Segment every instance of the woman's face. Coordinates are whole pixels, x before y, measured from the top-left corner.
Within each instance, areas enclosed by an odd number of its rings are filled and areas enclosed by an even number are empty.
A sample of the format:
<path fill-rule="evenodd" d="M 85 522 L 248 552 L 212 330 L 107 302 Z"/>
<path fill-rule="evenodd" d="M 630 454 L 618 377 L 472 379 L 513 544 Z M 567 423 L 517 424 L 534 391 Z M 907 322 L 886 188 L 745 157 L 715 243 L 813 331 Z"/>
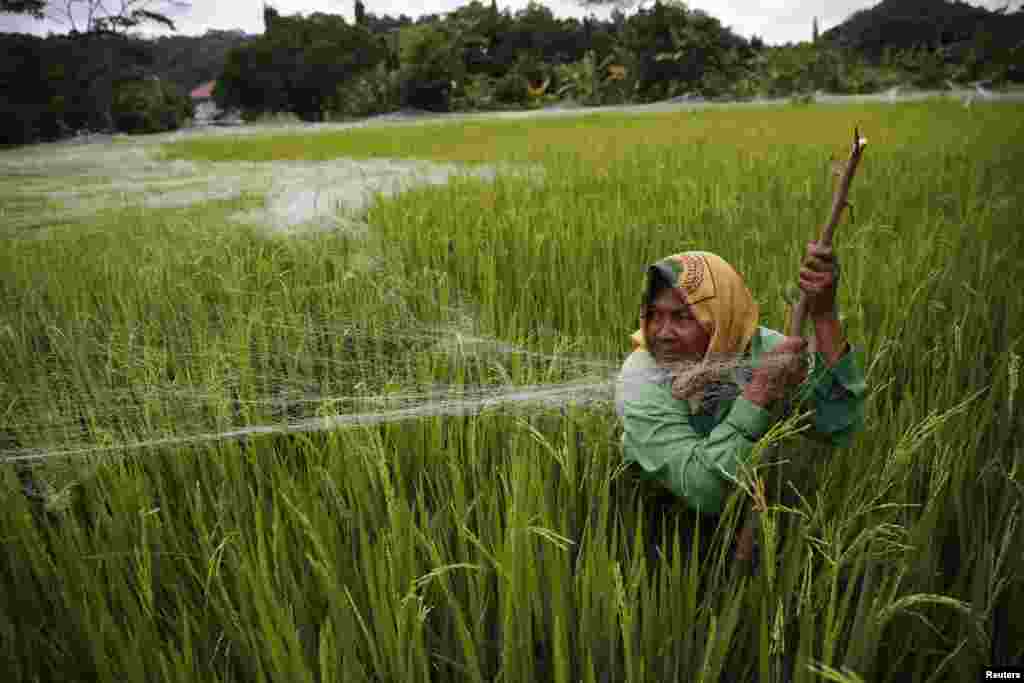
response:
<path fill-rule="evenodd" d="M 648 347 L 658 363 L 686 361 L 698 361 L 704 357 L 710 344 L 710 336 L 693 315 L 690 309 L 680 298 L 675 289 L 665 287 L 657 296 L 645 316 L 645 334 Z"/>

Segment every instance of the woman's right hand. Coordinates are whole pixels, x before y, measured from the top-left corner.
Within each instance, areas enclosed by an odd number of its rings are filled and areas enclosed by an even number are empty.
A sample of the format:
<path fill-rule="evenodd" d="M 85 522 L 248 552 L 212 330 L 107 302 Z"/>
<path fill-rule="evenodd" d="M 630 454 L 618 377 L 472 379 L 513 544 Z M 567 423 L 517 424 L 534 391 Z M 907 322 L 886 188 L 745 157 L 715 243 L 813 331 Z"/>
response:
<path fill-rule="evenodd" d="M 807 371 L 801 355 L 806 349 L 807 340 L 801 337 L 786 337 L 771 351 L 762 354 L 758 367 L 753 370 L 752 379 L 744 391 L 744 398 L 766 409 L 770 404 L 785 397 L 791 389 L 800 385 L 806 378 Z"/>

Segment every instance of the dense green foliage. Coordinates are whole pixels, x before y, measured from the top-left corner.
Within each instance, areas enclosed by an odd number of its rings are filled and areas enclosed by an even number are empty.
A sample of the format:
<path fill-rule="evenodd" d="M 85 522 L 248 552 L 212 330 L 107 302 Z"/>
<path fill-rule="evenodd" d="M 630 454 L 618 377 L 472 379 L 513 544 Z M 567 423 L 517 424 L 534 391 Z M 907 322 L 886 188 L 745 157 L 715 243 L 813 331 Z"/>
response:
<path fill-rule="evenodd" d="M 359 24 L 349 26 L 341 16 L 321 13 L 286 16 L 266 7 L 264 35 L 253 37 L 234 32 L 211 32 L 199 38 L 176 37 L 147 41 L 118 36 L 122 43 L 115 50 L 94 35 L 76 39 L 75 59 L 69 62 L 68 37 L 33 39 L 23 36 L 0 36 L 0 49 L 14 57 L 5 64 L 8 79 L 23 72 L 34 75 L 31 87 L 6 87 L 0 107 L 6 143 L 50 139 L 80 128 L 113 129 L 113 82 L 127 79 L 129 72 L 159 76 L 181 95 L 209 80 L 218 80 L 215 98 L 223 108 L 241 110 L 247 117 L 288 111 L 306 120 L 359 117 L 410 107 L 437 111 L 502 109 L 551 104 L 564 100 L 590 105 L 650 102 L 686 94 L 715 98 L 785 97 L 816 92 L 869 93 L 902 84 L 931 89 L 989 79 L 997 85 L 1024 80 L 1024 12 L 990 11 L 947 0 L 884 1 L 809 41 L 767 48 L 756 35 L 748 40 L 723 27 L 717 19 L 678 0 L 660 0 L 629 15 L 617 10 L 608 20 L 559 18 L 536 1 L 515 12 L 475 0 L 443 16 L 379 16 L 363 7 Z M 80 75 L 70 81 L 51 74 L 69 69 L 71 63 Z M 173 104 L 161 118 L 181 124 Z M 816 29 L 814 17 L 808 17 L 809 38 Z"/>
<path fill-rule="evenodd" d="M 192 116 L 192 103 L 185 93 L 169 82 L 155 81 L 152 72 L 152 56 L 145 43 L 110 33 L 86 33 L 73 36 L 56 36 L 44 39 L 18 34 L 2 36 L 4 59 L 0 61 L 0 144 L 58 139 L 80 129 L 153 132 L 178 128 Z M 126 108 L 142 107 L 137 111 L 127 111 Z"/>
<path fill-rule="evenodd" d="M 689 91 L 720 94 L 721 88 L 716 88 L 715 83 L 726 84 L 738 79 L 742 64 L 752 59 L 756 54 L 744 39 L 723 28 L 717 20 L 698 10 L 690 11 L 683 5 L 657 3 L 648 10 L 640 10 L 628 20 L 622 41 L 623 47 L 634 57 L 637 73 L 636 96 L 644 101 L 660 100 L 679 92 Z"/>
<path fill-rule="evenodd" d="M 266 30 L 263 36 L 228 53 L 226 64 L 215 94 L 219 105 L 226 108 L 239 108 L 249 111 L 291 111 L 305 120 L 320 120 L 329 102 L 337 99 L 352 78 L 360 75 L 385 61 L 387 49 L 384 38 L 372 34 L 362 26 L 349 26 L 341 16 L 315 13 L 306 18 L 281 16 L 268 7 L 265 11 Z"/>
<path fill-rule="evenodd" d="M 787 96 L 820 90 L 836 93 L 870 93 L 901 84 L 932 89 L 989 78 L 998 85 L 1011 80 L 1024 80 L 1024 50 L 1014 37 L 1024 12 L 1008 14 L 973 8 L 965 15 L 962 5 L 936 0 L 901 9 L 889 2 L 860 13 L 815 40 L 767 49 L 756 36 L 747 40 L 722 27 L 717 19 L 674 0 L 659 1 L 628 16 L 617 10 L 608 21 L 557 19 L 545 6 L 534 2 L 513 14 L 475 0 L 442 17 L 426 16 L 415 22 L 391 19 L 386 25 L 369 14 L 364 24 L 370 33 L 385 37 L 391 54 L 386 66 L 362 91 L 380 93 L 377 101 L 361 109 L 372 112 L 410 106 L 433 110 L 495 109 L 548 104 L 567 98 L 590 105 L 654 101 L 687 93 L 710 97 L 741 98 Z M 940 32 L 923 41 L 922 25 L 938 20 L 943 26 L 956 22 L 956 31 Z M 884 52 L 870 36 L 867 27 L 886 37 Z M 901 34 L 900 27 L 911 18 L 919 29 Z M 324 115 L 349 113 L 355 108 L 336 106 Z M 341 92 L 348 89 L 341 74 L 333 81 Z M 624 74 L 612 71 L 624 66 Z"/>
<path fill-rule="evenodd" d="M 189 6 L 184 0 L 123 0 L 116 6 L 106 7 L 102 0 L 61 1 L 8 0 L 0 5 L 0 13 L 28 14 L 38 19 L 61 17 L 73 27 L 68 35 L 41 39 L 19 34 L 0 34 L 0 50 L 5 57 L 0 76 L 0 145 L 61 138 L 81 129 L 152 133 L 180 127 L 192 114 L 192 104 L 181 90 L 170 84 L 161 84 L 151 69 L 153 58 L 150 44 L 127 36 L 128 31 L 153 23 L 175 30 L 174 21 L 161 11 L 167 5 L 179 9 Z M 83 32 L 76 30 L 84 18 Z"/>
<path fill-rule="evenodd" d="M 131 80 L 116 84 L 112 109 L 112 115 L 115 127 L 119 130 L 129 133 L 154 133 L 177 129 L 193 115 L 193 106 L 191 101 L 157 78 L 152 78 Z"/>
<path fill-rule="evenodd" d="M 379 200 L 367 213 L 369 232 L 287 236 L 234 226 L 227 217 L 265 201 L 257 195 L 182 209 L 119 209 L 57 225 L 18 192 L 30 183 L 63 187 L 67 178 L 22 174 L 0 179 L 9 222 L 0 255 L 0 382 L 3 448 L 113 448 L 47 459 L 32 471 L 52 492 L 44 506 L 25 501 L 15 466 L 1 466 L 0 667 L 11 680 L 248 682 L 421 681 L 815 681 L 872 682 L 975 680 L 986 665 L 1024 663 L 1024 523 L 1021 369 L 1024 339 L 1022 196 L 1024 112 L 1019 104 L 928 103 L 894 106 L 725 108 L 694 113 L 438 125 L 192 140 L 169 146 L 167 158 L 225 162 L 403 155 L 448 161 L 534 163 L 544 171 L 540 180 L 502 173 L 492 182 L 469 177 Z M 786 463 L 763 470 L 775 507 L 764 516 L 764 570 L 751 581 L 732 574 L 723 553 L 742 494 L 734 495 L 708 556 L 700 557 L 672 525 L 684 517 L 651 512 L 651 493 L 620 472 L 619 426 L 607 401 L 516 414 L 497 409 L 311 432 L 176 444 L 250 426 L 284 426 L 287 419 L 397 409 L 447 386 L 446 397 L 607 378 L 628 351 L 645 263 L 686 248 L 710 249 L 737 265 L 761 304 L 763 325 L 781 327 L 783 287 L 794 279 L 804 244 L 820 227 L 830 199 L 829 154 L 845 154 L 854 123 L 870 141 L 851 198 L 857 213 L 837 229 L 837 252 L 844 268 L 838 309 L 868 373 L 867 427 L 848 448 L 829 451 L 782 432 L 769 437 Z M 171 440 L 122 451 L 117 444 Z"/>
<path fill-rule="evenodd" d="M 7 13 L 28 14 L 37 18 L 42 18 L 47 4 L 48 0 L 0 0 L 0 13 Z"/>

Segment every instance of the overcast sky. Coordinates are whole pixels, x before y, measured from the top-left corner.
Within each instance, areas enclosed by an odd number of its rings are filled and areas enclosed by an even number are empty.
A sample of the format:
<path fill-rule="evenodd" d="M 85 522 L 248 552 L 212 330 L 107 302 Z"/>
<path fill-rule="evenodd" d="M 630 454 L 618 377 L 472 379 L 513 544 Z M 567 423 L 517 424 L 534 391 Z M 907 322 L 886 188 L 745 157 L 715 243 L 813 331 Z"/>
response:
<path fill-rule="evenodd" d="M 723 0 L 694 0 L 686 4 L 691 8 L 703 10 L 746 39 L 758 34 L 768 45 L 810 40 L 812 17 L 817 16 L 821 32 L 843 21 L 856 10 L 874 6 L 879 0 Z M 175 20 L 179 35 L 201 35 L 209 29 L 229 30 L 236 28 L 255 35 L 263 32 L 262 0 L 192 0 L 192 9 L 165 12 Z M 397 16 L 403 13 L 413 18 L 426 14 L 442 14 L 469 3 L 469 0 L 363 0 L 367 13 Z M 322 12 L 341 15 L 353 22 L 353 0 L 270 0 L 281 14 Z M 25 32 L 43 36 L 49 32 L 66 33 L 71 25 L 10 15 L 0 14 L 0 32 Z M 611 11 L 586 9 L 573 0 L 547 0 L 541 2 L 557 17 L 585 17 L 589 12 L 604 20 Z M 994 9 L 1009 4 L 1012 11 L 1023 5 L 1022 0 L 970 0 L 970 4 Z M 498 0 L 499 9 L 509 8 L 513 13 L 527 5 L 527 0 Z M 165 30 L 148 30 L 149 35 L 170 34 Z M 154 10 L 160 6 L 160 0 L 153 0 Z M 652 0 L 646 0 L 644 6 L 652 4 Z"/>

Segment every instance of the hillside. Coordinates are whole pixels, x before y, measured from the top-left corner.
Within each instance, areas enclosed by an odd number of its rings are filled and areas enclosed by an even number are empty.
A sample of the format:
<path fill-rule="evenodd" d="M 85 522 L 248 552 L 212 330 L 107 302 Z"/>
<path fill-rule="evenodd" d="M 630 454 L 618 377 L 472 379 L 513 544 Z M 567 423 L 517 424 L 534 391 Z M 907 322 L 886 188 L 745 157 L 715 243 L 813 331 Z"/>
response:
<path fill-rule="evenodd" d="M 878 61 L 887 47 L 893 50 L 907 49 L 922 45 L 932 49 L 941 47 L 954 52 L 960 52 L 973 44 L 981 50 L 999 46 L 1010 47 L 1016 44 L 1024 33 L 1024 12 L 1003 13 L 948 0 L 884 0 L 873 7 L 855 12 L 843 23 L 824 32 L 821 37 L 824 41 L 860 52 L 870 59 Z"/>

